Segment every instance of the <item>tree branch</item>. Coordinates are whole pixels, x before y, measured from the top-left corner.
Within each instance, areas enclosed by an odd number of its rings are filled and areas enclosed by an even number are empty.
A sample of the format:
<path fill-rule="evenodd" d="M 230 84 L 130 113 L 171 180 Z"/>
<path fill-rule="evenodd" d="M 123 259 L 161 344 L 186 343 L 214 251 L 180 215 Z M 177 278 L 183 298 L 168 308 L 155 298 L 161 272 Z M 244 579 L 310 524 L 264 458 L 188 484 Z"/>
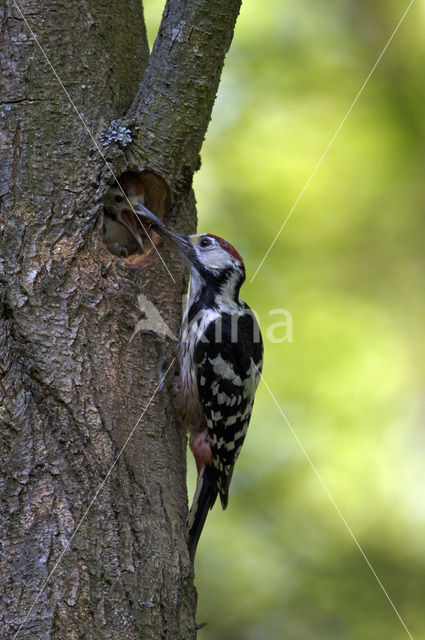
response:
<path fill-rule="evenodd" d="M 192 175 L 199 166 L 199 153 L 206 133 L 218 87 L 225 56 L 229 48 L 240 7 L 241 0 L 195 0 L 188 2 L 181 0 L 167 0 L 162 20 L 141 87 L 128 114 L 140 122 L 141 128 L 133 150 L 142 162 L 148 157 L 155 159 L 154 169 L 166 178 L 172 185 L 191 184 Z"/>

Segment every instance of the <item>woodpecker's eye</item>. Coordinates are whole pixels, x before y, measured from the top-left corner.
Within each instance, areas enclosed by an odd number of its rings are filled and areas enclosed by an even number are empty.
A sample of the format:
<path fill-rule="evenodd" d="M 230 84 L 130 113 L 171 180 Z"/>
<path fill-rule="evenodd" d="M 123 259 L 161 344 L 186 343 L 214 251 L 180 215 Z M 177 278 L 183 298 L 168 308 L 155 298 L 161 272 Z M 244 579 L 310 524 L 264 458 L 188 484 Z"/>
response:
<path fill-rule="evenodd" d="M 122 196 L 118 195 L 117 194 L 114 198 L 115 202 L 119 203 L 122 202 L 123 202 L 124 198 Z"/>
<path fill-rule="evenodd" d="M 205 237 L 199 241 L 199 245 L 201 248 L 205 248 L 209 246 L 211 246 L 212 242 L 211 238 Z"/>

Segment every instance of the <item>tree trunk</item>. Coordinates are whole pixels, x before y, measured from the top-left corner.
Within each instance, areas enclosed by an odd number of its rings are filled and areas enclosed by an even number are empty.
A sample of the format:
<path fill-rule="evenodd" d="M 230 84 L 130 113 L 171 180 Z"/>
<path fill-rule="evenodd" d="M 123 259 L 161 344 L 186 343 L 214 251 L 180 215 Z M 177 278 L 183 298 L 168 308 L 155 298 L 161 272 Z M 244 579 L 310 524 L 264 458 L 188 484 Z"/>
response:
<path fill-rule="evenodd" d="M 196 638 L 196 595 L 185 540 L 187 501 L 185 482 L 185 439 L 173 411 L 171 388 L 173 353 L 171 342 L 167 346 L 171 366 L 163 392 L 153 397 L 158 381 L 158 354 L 152 337 L 140 334 L 129 340 L 141 315 L 136 296 L 141 293 L 158 308 L 173 333 L 178 333 L 182 295 L 187 285 L 187 272 L 168 246 L 160 247 L 168 272 L 153 250 L 121 261 L 110 254 L 102 241 L 102 195 L 123 171 L 142 171 L 152 208 L 189 232 L 195 229 L 195 206 L 191 184 L 239 9 L 240 0 L 171 0 L 167 3 L 157 39 L 150 59 L 140 0 L 65 0 L 4 1 L 1 8 L 0 193 L 0 438 L 2 454 L 0 524 L 0 637 L 39 640 L 120 638 L 125 639 Z M 131 130 L 132 144 L 115 144 L 124 128 Z M 128 112 L 127 125 L 108 125 Z"/>

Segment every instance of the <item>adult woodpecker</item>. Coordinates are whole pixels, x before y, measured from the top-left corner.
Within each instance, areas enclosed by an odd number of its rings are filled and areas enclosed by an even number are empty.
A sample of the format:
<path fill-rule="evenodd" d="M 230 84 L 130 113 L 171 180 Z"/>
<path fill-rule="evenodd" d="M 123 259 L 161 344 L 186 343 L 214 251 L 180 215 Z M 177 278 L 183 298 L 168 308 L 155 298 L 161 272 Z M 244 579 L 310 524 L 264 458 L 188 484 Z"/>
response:
<path fill-rule="evenodd" d="M 178 347 L 180 374 L 179 390 L 185 427 L 190 431 L 190 446 L 195 458 L 198 474 L 196 490 L 189 514 L 187 531 L 190 556 L 193 563 L 199 538 L 208 513 L 219 494 L 223 510 L 227 507 L 229 488 L 234 466 L 245 438 L 251 415 L 256 389 L 261 375 L 263 354 L 261 334 L 255 317 L 248 305 L 239 298 L 239 290 L 245 279 L 244 261 L 234 247 L 220 237 L 210 234 L 183 235 L 168 228 L 144 206 L 139 204 L 136 209 L 160 234 L 172 241 L 189 263 L 191 270 L 189 301 L 183 318 Z"/>
<path fill-rule="evenodd" d="M 120 187 L 114 187 L 106 193 L 103 199 L 104 209 L 103 238 L 105 243 L 111 252 L 119 256 L 123 255 L 126 257 L 130 253 L 134 253 L 139 246 L 144 252 L 144 244 L 141 236 L 142 228 L 136 219 L 134 212 L 135 205 L 139 202 L 144 202 L 144 196 L 143 192 L 137 193 L 125 193 Z"/>

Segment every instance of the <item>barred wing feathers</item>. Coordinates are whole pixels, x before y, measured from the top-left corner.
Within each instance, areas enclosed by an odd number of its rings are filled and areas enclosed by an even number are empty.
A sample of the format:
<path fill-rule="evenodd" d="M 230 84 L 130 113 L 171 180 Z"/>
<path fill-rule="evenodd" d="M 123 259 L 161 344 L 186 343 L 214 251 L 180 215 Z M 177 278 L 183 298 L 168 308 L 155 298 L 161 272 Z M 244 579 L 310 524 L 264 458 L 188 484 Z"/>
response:
<path fill-rule="evenodd" d="M 255 392 L 259 382 L 262 365 L 263 348 L 258 324 L 248 306 L 244 304 L 244 312 L 240 315 L 225 313 L 208 325 L 205 332 L 205 340 L 198 343 L 194 356 L 197 372 L 198 389 L 200 400 L 204 410 L 212 454 L 213 468 L 223 509 L 227 507 L 229 487 L 235 463 L 245 438 L 251 415 Z"/>

